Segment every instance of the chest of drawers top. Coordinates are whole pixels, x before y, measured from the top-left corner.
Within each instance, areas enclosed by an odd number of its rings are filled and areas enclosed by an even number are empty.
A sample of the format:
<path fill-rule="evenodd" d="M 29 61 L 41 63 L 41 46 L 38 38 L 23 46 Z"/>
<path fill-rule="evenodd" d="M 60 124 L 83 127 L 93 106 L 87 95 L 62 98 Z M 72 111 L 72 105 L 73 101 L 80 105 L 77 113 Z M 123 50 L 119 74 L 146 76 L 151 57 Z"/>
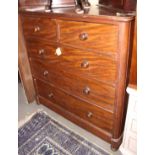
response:
<path fill-rule="evenodd" d="M 115 8 L 105 8 L 98 6 L 91 6 L 90 9 L 84 10 L 86 11 L 82 14 L 77 14 L 75 11 L 75 7 L 61 8 L 54 8 L 50 11 L 42 10 L 36 10 L 36 12 L 34 7 L 34 9 L 28 8 L 19 8 L 19 12 L 20 14 L 24 14 L 31 15 L 31 14 L 35 15 L 35 14 L 40 16 L 40 17 L 44 16 L 49 17 L 60 19 L 69 19 L 78 21 L 82 21 L 101 22 L 99 23 L 106 22 L 101 20 L 105 20 L 110 21 L 116 22 L 114 21 L 123 22 L 127 22 L 132 20 L 136 17 L 134 17 L 134 12 L 130 12 L 128 13 L 127 11 Z M 30 11 L 27 11 L 28 10 Z"/>

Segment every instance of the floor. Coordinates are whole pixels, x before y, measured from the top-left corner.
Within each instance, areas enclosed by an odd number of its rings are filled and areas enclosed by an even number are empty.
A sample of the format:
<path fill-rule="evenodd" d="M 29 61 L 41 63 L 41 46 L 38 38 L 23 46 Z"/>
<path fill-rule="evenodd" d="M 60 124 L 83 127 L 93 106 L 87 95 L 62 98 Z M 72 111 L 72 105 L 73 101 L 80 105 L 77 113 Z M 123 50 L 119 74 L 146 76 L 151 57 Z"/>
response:
<path fill-rule="evenodd" d="M 42 105 L 38 105 L 34 102 L 35 103 L 28 104 L 25 94 L 25 93 L 21 84 L 20 82 L 18 85 L 18 105 L 19 103 L 18 110 L 18 116 L 19 126 L 23 124 L 31 115 L 38 111 L 43 110 L 49 115 L 65 126 L 66 126 L 72 130 L 76 133 L 77 133 L 84 137 L 91 142 L 92 142 L 105 150 L 107 150 L 112 155 L 122 155 L 122 154 L 119 150 L 115 152 L 112 152 L 110 148 L 110 145 L 101 139 L 97 137 L 89 132 L 83 129 L 69 121 L 65 119 L 65 118 L 50 110 L 44 106 Z"/>

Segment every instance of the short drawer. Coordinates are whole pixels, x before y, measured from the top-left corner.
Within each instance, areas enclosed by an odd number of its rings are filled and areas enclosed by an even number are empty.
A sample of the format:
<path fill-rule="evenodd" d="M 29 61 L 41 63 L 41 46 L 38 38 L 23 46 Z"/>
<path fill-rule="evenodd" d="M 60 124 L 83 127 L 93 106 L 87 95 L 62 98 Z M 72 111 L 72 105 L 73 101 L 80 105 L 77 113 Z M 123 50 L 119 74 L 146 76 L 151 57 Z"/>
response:
<path fill-rule="evenodd" d="M 118 28 L 116 25 L 108 24 L 103 24 L 89 23 L 83 22 L 65 21 L 58 21 L 60 29 L 60 41 L 61 43 L 70 45 L 82 48 L 95 50 L 99 51 L 112 52 L 117 52 L 118 34 Z"/>
<path fill-rule="evenodd" d="M 55 58 L 55 53 L 57 48 L 57 44 L 55 43 L 52 44 L 52 43 L 53 42 L 49 43 L 45 41 L 43 41 L 39 39 L 30 39 L 26 41 L 27 45 L 27 49 L 29 58 L 30 57 L 42 59 L 46 60 L 47 59 L 53 60 L 53 57 L 55 60 L 56 56 Z"/>
<path fill-rule="evenodd" d="M 84 102 L 73 97 L 62 91 L 61 91 L 53 86 L 45 83 L 41 81 L 36 79 L 35 83 L 37 88 L 38 95 L 43 97 L 49 100 L 65 109 L 81 118 L 82 119 L 86 120 L 102 129 L 104 129 L 110 132 L 112 131 L 113 121 L 113 114 L 95 106 L 95 105 L 87 103 Z"/>
<path fill-rule="evenodd" d="M 104 56 L 91 52 L 86 51 L 84 50 L 80 50 L 72 48 L 67 47 L 63 47 L 59 50 L 61 50 L 61 55 L 59 55 L 55 54 L 54 47 L 53 49 L 52 47 L 50 52 L 49 49 L 44 49 L 46 52 L 42 55 L 42 59 L 36 59 L 31 61 L 32 66 L 36 71 L 37 69 L 37 68 L 44 70 L 49 70 L 47 71 L 54 70 L 60 71 L 62 70 L 76 75 L 85 76 L 89 78 L 94 80 L 111 84 L 115 84 L 116 80 L 117 66 L 117 61 L 108 56 Z M 35 50 L 30 50 L 31 52 L 30 56 L 34 56 Z M 38 55 L 40 54 L 36 54 L 36 56 Z"/>
<path fill-rule="evenodd" d="M 51 41 L 55 41 L 56 43 L 57 37 L 57 29 L 55 20 L 54 20 L 47 18 L 34 17 L 28 16 L 22 16 L 22 21 L 23 31 L 26 38 L 27 40 L 27 38 L 36 37 L 41 39 Z"/>

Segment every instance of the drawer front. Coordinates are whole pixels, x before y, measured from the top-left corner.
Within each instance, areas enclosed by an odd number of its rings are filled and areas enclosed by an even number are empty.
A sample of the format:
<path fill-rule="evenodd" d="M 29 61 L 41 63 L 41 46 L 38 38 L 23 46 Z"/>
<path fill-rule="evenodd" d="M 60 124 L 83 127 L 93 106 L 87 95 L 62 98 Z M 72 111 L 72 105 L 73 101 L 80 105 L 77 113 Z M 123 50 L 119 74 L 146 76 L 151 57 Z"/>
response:
<path fill-rule="evenodd" d="M 27 46 L 28 56 L 31 57 L 37 58 L 41 59 L 40 58 L 45 60 L 49 59 L 51 60 L 56 59 L 55 54 L 55 52 L 57 48 L 57 44 L 55 43 L 51 44 L 53 43 L 49 43 L 45 41 L 43 41 L 39 39 L 30 39 L 28 40 L 27 41 Z"/>
<path fill-rule="evenodd" d="M 28 38 L 35 37 L 46 40 L 55 41 L 57 40 L 57 29 L 55 20 L 43 18 L 35 17 L 23 16 L 22 19 L 23 25 L 23 29 L 25 37 Z"/>
<path fill-rule="evenodd" d="M 100 24 L 81 22 L 63 21 L 58 21 L 58 22 L 60 26 L 60 42 L 64 44 L 67 44 L 83 48 L 96 50 L 100 51 L 113 52 L 117 52 L 118 31 L 118 27 L 116 25 L 104 24 Z"/>
<path fill-rule="evenodd" d="M 104 129 L 110 132 L 112 131 L 113 120 L 112 122 L 113 115 L 112 113 L 102 110 L 104 109 L 99 108 L 92 104 L 89 104 L 79 100 L 56 88 L 51 85 L 45 84 L 46 83 L 39 81 L 41 80 L 36 80 L 35 85 L 36 83 L 38 94 L 38 95 L 43 97 L 62 107 L 72 113 L 76 115 L 82 119 L 86 120 L 102 129 Z"/>
<path fill-rule="evenodd" d="M 59 55 L 59 56 L 54 53 L 52 49 L 51 50 L 51 55 L 46 55 L 42 56 L 42 59 L 38 60 L 36 60 L 34 65 L 36 65 L 41 66 L 38 68 L 42 68 L 48 70 L 56 70 L 60 71 L 62 70 L 76 75 L 85 76 L 89 78 L 94 80 L 111 84 L 115 84 L 116 80 L 116 71 L 117 73 L 116 66 L 116 60 L 113 59 L 107 56 L 101 56 L 95 53 L 91 52 L 84 51 L 76 49 L 64 47 L 61 48 L 61 53 L 63 54 Z"/>
<path fill-rule="evenodd" d="M 75 96 L 77 96 L 83 100 L 93 103 L 105 109 L 113 112 L 114 107 L 115 89 L 113 86 L 106 85 L 99 82 L 90 80 L 90 79 L 77 76 L 67 72 L 61 71 L 46 70 L 46 68 L 41 67 L 37 64 L 36 66 L 36 63 L 31 63 L 32 68 L 32 72 L 33 76 L 34 76 L 49 82 L 58 87 L 59 88 L 64 90 L 70 94 L 72 94 Z"/>

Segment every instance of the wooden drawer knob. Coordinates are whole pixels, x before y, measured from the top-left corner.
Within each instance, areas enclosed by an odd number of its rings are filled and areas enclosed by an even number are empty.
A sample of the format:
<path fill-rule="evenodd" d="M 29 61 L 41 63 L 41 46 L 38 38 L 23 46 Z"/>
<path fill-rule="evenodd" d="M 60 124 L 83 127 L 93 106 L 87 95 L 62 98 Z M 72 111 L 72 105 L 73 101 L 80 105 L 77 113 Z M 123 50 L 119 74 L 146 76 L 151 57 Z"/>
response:
<path fill-rule="evenodd" d="M 88 112 L 87 117 L 90 118 L 94 115 L 93 114 L 92 112 Z"/>
<path fill-rule="evenodd" d="M 49 96 L 47 97 L 51 98 L 55 95 L 52 93 L 51 93 L 47 95 Z"/>
<path fill-rule="evenodd" d="M 90 88 L 89 87 L 85 87 L 83 90 L 83 92 L 85 95 L 89 95 L 90 93 Z"/>
<path fill-rule="evenodd" d="M 40 49 L 38 53 L 40 54 L 38 55 L 43 55 L 45 51 L 43 50 L 45 49 Z"/>
<path fill-rule="evenodd" d="M 48 75 L 48 71 L 46 71 L 48 70 L 44 71 L 43 75 L 46 76 Z"/>
<path fill-rule="evenodd" d="M 82 41 L 84 41 L 88 39 L 88 34 L 86 33 L 82 33 L 79 35 L 79 39 Z"/>
<path fill-rule="evenodd" d="M 34 32 L 36 32 L 40 31 L 40 27 L 39 26 L 35 26 L 34 28 Z"/>
<path fill-rule="evenodd" d="M 81 63 L 81 67 L 84 68 L 88 68 L 89 66 L 89 62 L 86 60 L 85 60 Z"/>

